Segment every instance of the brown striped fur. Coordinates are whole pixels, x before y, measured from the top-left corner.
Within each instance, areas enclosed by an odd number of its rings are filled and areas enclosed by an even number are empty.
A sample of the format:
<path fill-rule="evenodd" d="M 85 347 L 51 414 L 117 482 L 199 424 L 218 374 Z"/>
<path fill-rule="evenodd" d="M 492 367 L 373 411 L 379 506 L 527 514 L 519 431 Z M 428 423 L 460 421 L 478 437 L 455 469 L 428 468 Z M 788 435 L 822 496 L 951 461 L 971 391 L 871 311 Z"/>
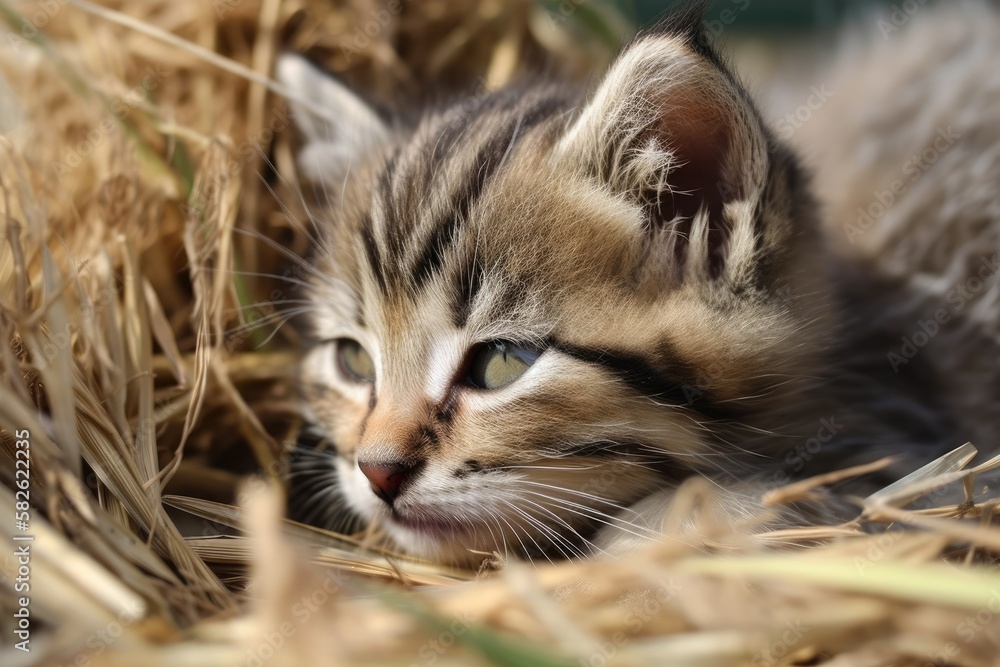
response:
<path fill-rule="evenodd" d="M 728 512 L 735 518 L 752 512 L 763 469 L 779 470 L 838 404 L 824 390 L 838 313 L 815 204 L 797 162 L 764 125 L 746 91 L 706 42 L 695 12 L 631 43 L 590 94 L 537 80 L 419 114 L 415 120 L 384 119 L 335 81 L 294 56 L 284 57 L 278 74 L 306 100 L 332 110 L 333 124 L 310 117 L 304 106 L 292 104 L 306 140 L 301 169 L 324 193 L 313 285 L 313 346 L 303 366 L 304 392 L 320 438 L 333 444 L 331 486 L 311 491 L 312 503 L 340 504 L 388 536 L 392 545 L 413 554 L 471 565 L 492 553 L 553 557 L 622 550 L 635 537 L 656 537 L 655 514 L 681 479 L 696 473 L 708 475 L 734 496 Z M 528 372 L 507 387 L 488 392 L 463 382 L 471 348 L 493 339 L 521 344 L 543 352 Z M 355 339 L 372 355 L 377 371 L 374 384 L 353 384 L 337 373 L 332 340 Z M 392 505 L 375 496 L 356 463 L 405 463 L 409 473 Z"/>

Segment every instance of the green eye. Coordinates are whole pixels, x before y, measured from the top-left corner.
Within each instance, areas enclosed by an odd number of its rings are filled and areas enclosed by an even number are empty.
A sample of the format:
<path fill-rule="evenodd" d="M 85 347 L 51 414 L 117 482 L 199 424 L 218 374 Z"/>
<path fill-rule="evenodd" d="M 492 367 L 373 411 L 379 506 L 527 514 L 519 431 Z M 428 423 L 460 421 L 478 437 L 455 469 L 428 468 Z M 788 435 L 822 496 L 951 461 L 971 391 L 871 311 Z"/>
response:
<path fill-rule="evenodd" d="M 336 347 L 337 365 L 343 375 L 351 381 L 362 383 L 370 383 L 375 381 L 375 366 L 371 357 L 357 341 L 345 338 L 336 340 Z"/>
<path fill-rule="evenodd" d="M 510 384 L 522 376 L 540 356 L 541 352 L 503 341 L 492 341 L 478 347 L 473 354 L 468 376 L 468 382 L 476 387 L 489 390 L 501 388 Z"/>

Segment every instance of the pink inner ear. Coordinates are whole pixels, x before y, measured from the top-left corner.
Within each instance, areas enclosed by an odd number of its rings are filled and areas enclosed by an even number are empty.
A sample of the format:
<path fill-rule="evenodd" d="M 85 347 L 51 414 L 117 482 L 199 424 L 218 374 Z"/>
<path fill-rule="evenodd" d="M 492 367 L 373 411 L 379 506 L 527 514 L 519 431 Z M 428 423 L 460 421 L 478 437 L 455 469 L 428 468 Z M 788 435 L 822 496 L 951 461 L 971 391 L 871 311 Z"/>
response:
<path fill-rule="evenodd" d="M 652 212 L 654 226 L 662 226 L 676 217 L 685 218 L 676 231 L 687 238 L 691 229 L 691 219 L 703 208 L 709 215 L 708 242 L 710 271 L 714 276 L 721 273 L 724 259 L 724 246 L 729 234 L 723 214 L 723 207 L 726 202 L 740 197 L 740 185 L 726 181 L 727 163 L 731 160 L 733 124 L 737 120 L 726 116 L 727 105 L 719 100 L 713 100 L 696 91 L 699 99 L 678 99 L 675 90 L 669 102 L 669 109 L 655 129 L 658 142 L 667 147 L 677 156 L 680 165 L 671 171 L 667 178 L 670 189 L 659 194 Z M 679 244 L 674 247 L 680 256 L 685 252 L 687 244 Z"/>
<path fill-rule="evenodd" d="M 721 220 L 723 203 L 739 197 L 734 184 L 727 183 L 724 177 L 726 163 L 730 158 L 733 119 L 725 117 L 722 103 L 712 104 L 709 99 L 670 101 L 670 109 L 656 129 L 659 142 L 668 147 L 680 159 L 680 166 L 671 171 L 667 179 L 673 193 L 664 194 L 669 201 L 660 203 L 671 208 L 676 216 L 690 217 L 703 208 L 707 209 L 712 220 Z"/>

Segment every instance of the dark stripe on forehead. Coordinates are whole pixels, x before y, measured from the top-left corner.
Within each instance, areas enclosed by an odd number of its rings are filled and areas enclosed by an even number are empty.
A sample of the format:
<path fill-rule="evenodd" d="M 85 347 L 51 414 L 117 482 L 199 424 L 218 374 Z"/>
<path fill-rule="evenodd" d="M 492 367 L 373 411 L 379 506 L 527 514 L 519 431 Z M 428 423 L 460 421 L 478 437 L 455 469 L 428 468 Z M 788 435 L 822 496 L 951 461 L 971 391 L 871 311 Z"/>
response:
<path fill-rule="evenodd" d="M 562 106 L 562 101 L 553 97 L 544 98 L 517 115 L 508 114 L 509 118 L 500 131 L 486 142 L 478 151 L 466 176 L 465 183 L 452 195 L 454 202 L 447 212 L 431 225 L 431 231 L 423 251 L 417 255 L 411 273 L 411 281 L 417 291 L 440 270 L 445 253 L 458 237 L 461 226 L 468 220 L 470 212 L 493 177 L 502 166 L 508 153 L 518 138 L 550 116 Z"/>
<path fill-rule="evenodd" d="M 455 241 L 462 219 L 455 216 L 435 225 L 429 239 L 415 264 L 411 273 L 411 286 L 417 291 L 423 288 L 426 283 L 439 269 L 442 263 L 445 252 Z"/>
<path fill-rule="evenodd" d="M 507 124 L 502 132 L 491 139 L 476 155 L 466 182 L 454 196 L 454 205 L 438 220 L 433 223 L 427 243 L 417 257 L 411 273 L 412 284 L 418 291 L 439 270 L 445 253 L 455 240 L 461 225 L 467 221 L 469 212 L 480 196 L 491 178 L 496 172 L 508 147 L 515 137 L 518 126 L 516 121 Z"/>
<path fill-rule="evenodd" d="M 446 116 L 446 124 L 436 140 L 431 156 L 432 163 L 436 165 L 445 161 L 458 149 L 460 140 L 465 137 L 470 128 L 468 121 L 469 113 L 462 113 L 463 108 L 453 109 L 453 114 L 458 117 L 451 118 L 452 113 Z"/>
<path fill-rule="evenodd" d="M 387 281 L 383 263 L 381 259 L 374 233 L 373 222 L 370 214 L 366 214 L 361 223 L 359 231 L 361 236 L 362 244 L 366 259 L 368 264 L 381 292 L 387 295 Z"/>
<path fill-rule="evenodd" d="M 458 329 L 465 326 L 471 313 L 473 304 L 481 288 L 483 280 L 483 268 L 473 247 L 472 254 L 464 265 L 460 265 L 454 278 L 454 287 L 452 307 L 453 322 Z"/>
<path fill-rule="evenodd" d="M 401 151 L 401 147 L 397 146 L 390 157 L 387 160 L 379 177 L 379 185 L 378 190 L 387 208 L 392 199 L 394 180 L 400 158 Z"/>

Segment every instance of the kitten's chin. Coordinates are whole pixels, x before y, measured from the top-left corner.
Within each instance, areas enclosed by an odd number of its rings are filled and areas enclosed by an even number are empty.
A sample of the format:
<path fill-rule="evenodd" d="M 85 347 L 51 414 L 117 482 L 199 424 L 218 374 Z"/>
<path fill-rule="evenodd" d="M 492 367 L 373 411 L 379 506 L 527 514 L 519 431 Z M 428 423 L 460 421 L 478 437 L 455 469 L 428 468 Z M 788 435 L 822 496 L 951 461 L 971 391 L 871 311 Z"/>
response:
<path fill-rule="evenodd" d="M 408 516 L 397 513 L 380 519 L 379 526 L 400 551 L 416 557 L 460 567 L 475 568 L 494 551 L 498 548 L 496 545 L 484 544 L 482 532 L 472 525 L 464 525 L 446 518 L 432 518 L 424 516 Z M 488 530 L 485 539 L 489 540 Z"/>

